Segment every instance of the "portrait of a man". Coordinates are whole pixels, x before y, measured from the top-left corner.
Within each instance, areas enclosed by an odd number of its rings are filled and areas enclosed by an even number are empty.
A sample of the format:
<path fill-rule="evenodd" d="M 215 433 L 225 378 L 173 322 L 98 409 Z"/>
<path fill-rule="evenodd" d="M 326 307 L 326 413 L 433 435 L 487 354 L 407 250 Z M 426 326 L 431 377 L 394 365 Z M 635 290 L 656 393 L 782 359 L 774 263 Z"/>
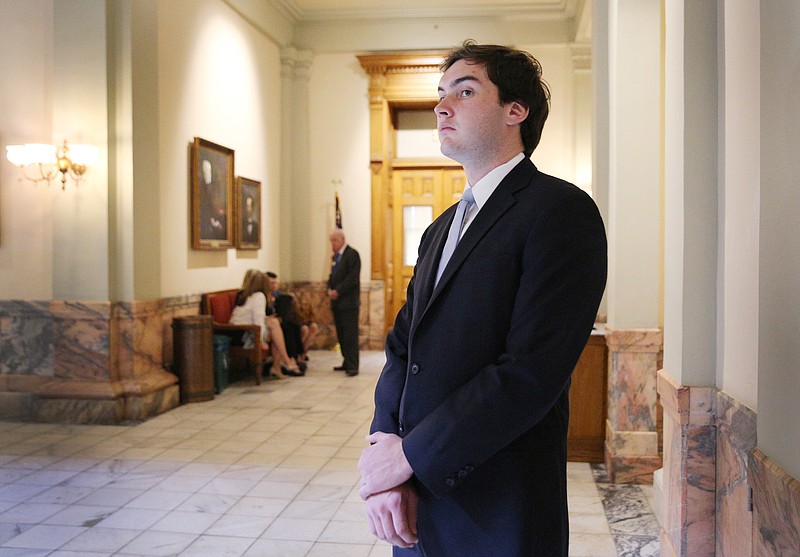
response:
<path fill-rule="evenodd" d="M 237 249 L 257 249 L 261 247 L 260 226 L 260 214 L 261 210 L 260 197 L 260 183 L 246 178 L 238 177 L 236 182 L 237 216 Z"/>
<path fill-rule="evenodd" d="M 195 249 L 224 249 L 233 245 L 232 211 L 233 207 L 233 150 L 215 144 L 199 138 L 195 138 L 192 151 L 192 244 Z"/>

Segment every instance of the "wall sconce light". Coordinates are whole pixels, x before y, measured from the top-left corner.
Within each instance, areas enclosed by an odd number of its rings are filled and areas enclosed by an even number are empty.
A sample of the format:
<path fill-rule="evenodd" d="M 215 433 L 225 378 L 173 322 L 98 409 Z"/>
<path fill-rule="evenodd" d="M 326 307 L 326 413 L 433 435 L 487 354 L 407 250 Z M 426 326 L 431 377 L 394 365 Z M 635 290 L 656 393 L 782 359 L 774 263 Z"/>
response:
<path fill-rule="evenodd" d="M 78 144 L 69 146 L 65 139 L 62 147 L 58 148 L 52 145 L 44 144 L 10 145 L 6 147 L 8 160 L 13 164 L 19 167 L 24 178 L 35 183 L 45 181 L 49 183 L 60 174 L 60 180 L 64 191 L 68 175 L 78 185 L 88 166 L 96 163 L 98 158 L 98 150 L 95 146 Z"/>

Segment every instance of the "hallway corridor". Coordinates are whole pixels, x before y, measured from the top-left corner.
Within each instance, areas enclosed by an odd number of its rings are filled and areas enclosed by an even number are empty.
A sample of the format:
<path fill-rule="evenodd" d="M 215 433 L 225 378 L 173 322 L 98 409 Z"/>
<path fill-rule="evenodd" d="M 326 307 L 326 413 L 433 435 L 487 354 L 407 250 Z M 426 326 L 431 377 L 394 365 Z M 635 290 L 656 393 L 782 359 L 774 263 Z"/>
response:
<path fill-rule="evenodd" d="M 102 426 L 0 422 L 0 557 L 202 556 L 211 557 L 390 557 L 390 547 L 369 535 L 356 487 L 359 477 L 356 465 L 371 418 L 373 389 L 384 359 L 381 352 L 362 352 L 362 373 L 353 379 L 330 369 L 341 362 L 337 352 L 312 352 L 307 376 L 269 382 L 256 387 L 251 381 L 236 382 L 212 401 L 188 404 L 138 425 Z M 604 481 L 603 466 L 569 463 L 570 555 L 576 557 L 658 556 L 658 528 L 653 515 L 650 486 L 611 485 Z"/>

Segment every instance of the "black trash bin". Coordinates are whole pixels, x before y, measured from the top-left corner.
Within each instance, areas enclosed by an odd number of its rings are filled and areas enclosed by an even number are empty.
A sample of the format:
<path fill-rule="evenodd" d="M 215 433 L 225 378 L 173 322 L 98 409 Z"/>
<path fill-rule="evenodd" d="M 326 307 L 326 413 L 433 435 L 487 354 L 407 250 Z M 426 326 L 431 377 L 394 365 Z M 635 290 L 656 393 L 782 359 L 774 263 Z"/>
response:
<path fill-rule="evenodd" d="M 174 357 L 173 368 L 180 381 L 180 397 L 182 403 L 206 401 L 214 398 L 213 342 L 213 324 L 211 316 L 203 315 L 195 316 L 177 317 L 172 320 Z"/>
<path fill-rule="evenodd" d="M 213 335 L 214 359 L 214 381 L 216 394 L 220 393 L 228 387 L 229 381 L 230 357 L 230 338 L 226 335 Z"/>

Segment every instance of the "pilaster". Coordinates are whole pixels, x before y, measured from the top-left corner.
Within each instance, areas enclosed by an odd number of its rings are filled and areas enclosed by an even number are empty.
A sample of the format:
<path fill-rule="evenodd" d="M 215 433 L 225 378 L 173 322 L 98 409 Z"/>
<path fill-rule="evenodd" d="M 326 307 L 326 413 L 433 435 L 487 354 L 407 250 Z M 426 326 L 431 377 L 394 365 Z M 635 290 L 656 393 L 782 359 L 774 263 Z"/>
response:
<path fill-rule="evenodd" d="M 656 373 L 661 359 L 662 347 L 662 332 L 658 329 L 619 329 L 607 328 L 606 339 L 609 354 L 608 373 L 608 411 L 606 431 L 605 458 L 609 478 L 612 482 L 625 483 L 652 483 L 652 472 L 661 466 L 661 458 L 659 452 L 656 382 Z"/>

